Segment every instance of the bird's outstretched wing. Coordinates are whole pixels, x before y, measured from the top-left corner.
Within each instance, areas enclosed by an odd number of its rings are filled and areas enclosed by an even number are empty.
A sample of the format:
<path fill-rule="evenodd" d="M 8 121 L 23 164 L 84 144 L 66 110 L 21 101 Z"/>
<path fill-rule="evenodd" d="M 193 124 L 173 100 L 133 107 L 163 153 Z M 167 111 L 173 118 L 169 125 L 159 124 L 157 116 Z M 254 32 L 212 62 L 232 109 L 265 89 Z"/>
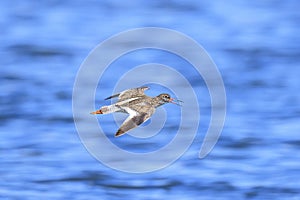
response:
<path fill-rule="evenodd" d="M 117 94 L 115 94 L 109 97 L 105 98 L 105 100 L 107 100 L 113 98 L 118 97 L 119 100 L 125 100 L 131 98 L 145 96 L 144 91 L 149 89 L 149 87 L 145 86 L 142 87 L 129 89 L 121 92 Z"/>
<path fill-rule="evenodd" d="M 145 104 L 139 106 L 139 112 L 134 109 L 135 108 L 123 107 L 123 108 L 129 115 L 127 118 L 120 127 L 118 131 L 116 132 L 115 137 L 116 137 L 120 136 L 124 134 L 128 131 L 134 128 L 135 128 L 141 124 L 146 121 L 151 117 L 155 110 L 155 108 L 149 105 Z"/>

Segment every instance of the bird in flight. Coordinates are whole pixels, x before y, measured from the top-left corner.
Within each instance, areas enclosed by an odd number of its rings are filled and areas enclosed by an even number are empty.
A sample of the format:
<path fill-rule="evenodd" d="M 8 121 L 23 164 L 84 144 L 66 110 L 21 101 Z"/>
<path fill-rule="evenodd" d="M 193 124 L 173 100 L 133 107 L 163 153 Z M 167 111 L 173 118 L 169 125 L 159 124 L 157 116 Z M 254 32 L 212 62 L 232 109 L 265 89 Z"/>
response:
<path fill-rule="evenodd" d="M 113 98 L 118 97 L 118 101 L 111 105 L 103 106 L 98 110 L 90 113 L 93 114 L 107 114 L 115 112 L 121 112 L 129 114 L 127 118 L 122 124 L 118 130 L 115 134 L 115 137 L 121 136 L 130 130 L 138 126 L 149 119 L 155 112 L 156 108 L 166 103 L 171 103 L 176 104 L 180 106 L 180 102 L 182 101 L 172 98 L 169 94 L 165 93 L 160 94 L 155 97 L 151 97 L 147 96 L 144 92 L 150 88 L 148 87 L 144 86 L 142 87 L 129 89 L 113 95 L 104 99 L 107 100 Z"/>

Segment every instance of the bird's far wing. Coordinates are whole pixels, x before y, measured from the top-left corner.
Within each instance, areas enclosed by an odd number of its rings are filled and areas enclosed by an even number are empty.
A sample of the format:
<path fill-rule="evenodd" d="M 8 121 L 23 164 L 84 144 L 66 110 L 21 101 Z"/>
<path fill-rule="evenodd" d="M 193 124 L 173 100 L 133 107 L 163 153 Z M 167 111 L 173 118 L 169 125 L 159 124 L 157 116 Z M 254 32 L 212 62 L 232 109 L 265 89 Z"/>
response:
<path fill-rule="evenodd" d="M 117 94 L 115 94 L 104 99 L 105 100 L 112 99 L 110 98 L 120 97 L 117 99 L 122 100 L 128 99 L 130 98 L 142 96 L 144 95 L 144 91 L 149 89 L 149 87 L 144 86 L 142 87 L 136 88 L 125 90 Z"/>
<path fill-rule="evenodd" d="M 129 115 L 127 118 L 120 127 L 118 131 L 116 132 L 115 137 L 116 137 L 120 136 L 124 134 L 128 131 L 134 128 L 135 128 L 141 124 L 146 121 L 151 117 L 155 110 L 156 109 L 150 106 L 143 106 L 142 112 L 138 112 L 128 107 L 124 108 L 129 114 Z"/>
<path fill-rule="evenodd" d="M 117 97 L 122 93 L 117 93 L 119 94 L 115 94 L 104 99 L 105 100 L 106 100 Z"/>
<path fill-rule="evenodd" d="M 131 98 L 144 96 L 145 95 L 144 92 L 150 88 L 148 87 L 138 87 L 140 88 L 135 88 L 127 90 L 124 91 L 120 93 L 119 98 L 119 100 L 125 100 Z"/>

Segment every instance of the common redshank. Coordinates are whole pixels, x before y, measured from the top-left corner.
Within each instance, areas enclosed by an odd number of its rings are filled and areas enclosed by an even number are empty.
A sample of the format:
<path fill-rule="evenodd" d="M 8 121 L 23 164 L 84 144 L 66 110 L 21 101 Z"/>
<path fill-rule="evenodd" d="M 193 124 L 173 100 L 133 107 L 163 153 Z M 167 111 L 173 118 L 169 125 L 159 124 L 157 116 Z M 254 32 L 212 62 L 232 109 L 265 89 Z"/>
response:
<path fill-rule="evenodd" d="M 118 101 L 114 104 L 106 106 L 103 106 L 98 110 L 90 113 L 93 114 L 107 114 L 115 112 L 121 112 L 129 114 L 128 118 L 126 119 L 115 134 L 115 137 L 121 136 L 131 129 L 135 128 L 141 124 L 149 119 L 155 112 L 156 108 L 166 103 L 171 103 L 175 104 L 180 105 L 179 102 L 183 102 L 182 101 L 171 98 L 169 94 L 163 93 L 155 97 L 150 97 L 144 94 L 145 91 L 149 89 L 149 87 L 142 87 L 129 89 L 113 95 L 105 99 L 106 100 L 113 98 L 118 97 Z"/>

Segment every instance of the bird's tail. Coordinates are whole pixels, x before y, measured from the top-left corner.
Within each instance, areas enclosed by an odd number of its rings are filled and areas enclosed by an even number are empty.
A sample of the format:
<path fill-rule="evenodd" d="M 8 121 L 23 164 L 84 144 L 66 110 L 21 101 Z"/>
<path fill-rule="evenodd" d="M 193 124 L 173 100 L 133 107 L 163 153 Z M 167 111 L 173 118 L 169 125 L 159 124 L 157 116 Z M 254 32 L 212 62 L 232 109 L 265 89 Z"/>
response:
<path fill-rule="evenodd" d="M 90 113 L 91 114 L 107 114 L 119 111 L 120 109 L 120 108 L 114 105 L 110 105 L 108 106 L 104 106 L 100 108 L 100 109 Z"/>

